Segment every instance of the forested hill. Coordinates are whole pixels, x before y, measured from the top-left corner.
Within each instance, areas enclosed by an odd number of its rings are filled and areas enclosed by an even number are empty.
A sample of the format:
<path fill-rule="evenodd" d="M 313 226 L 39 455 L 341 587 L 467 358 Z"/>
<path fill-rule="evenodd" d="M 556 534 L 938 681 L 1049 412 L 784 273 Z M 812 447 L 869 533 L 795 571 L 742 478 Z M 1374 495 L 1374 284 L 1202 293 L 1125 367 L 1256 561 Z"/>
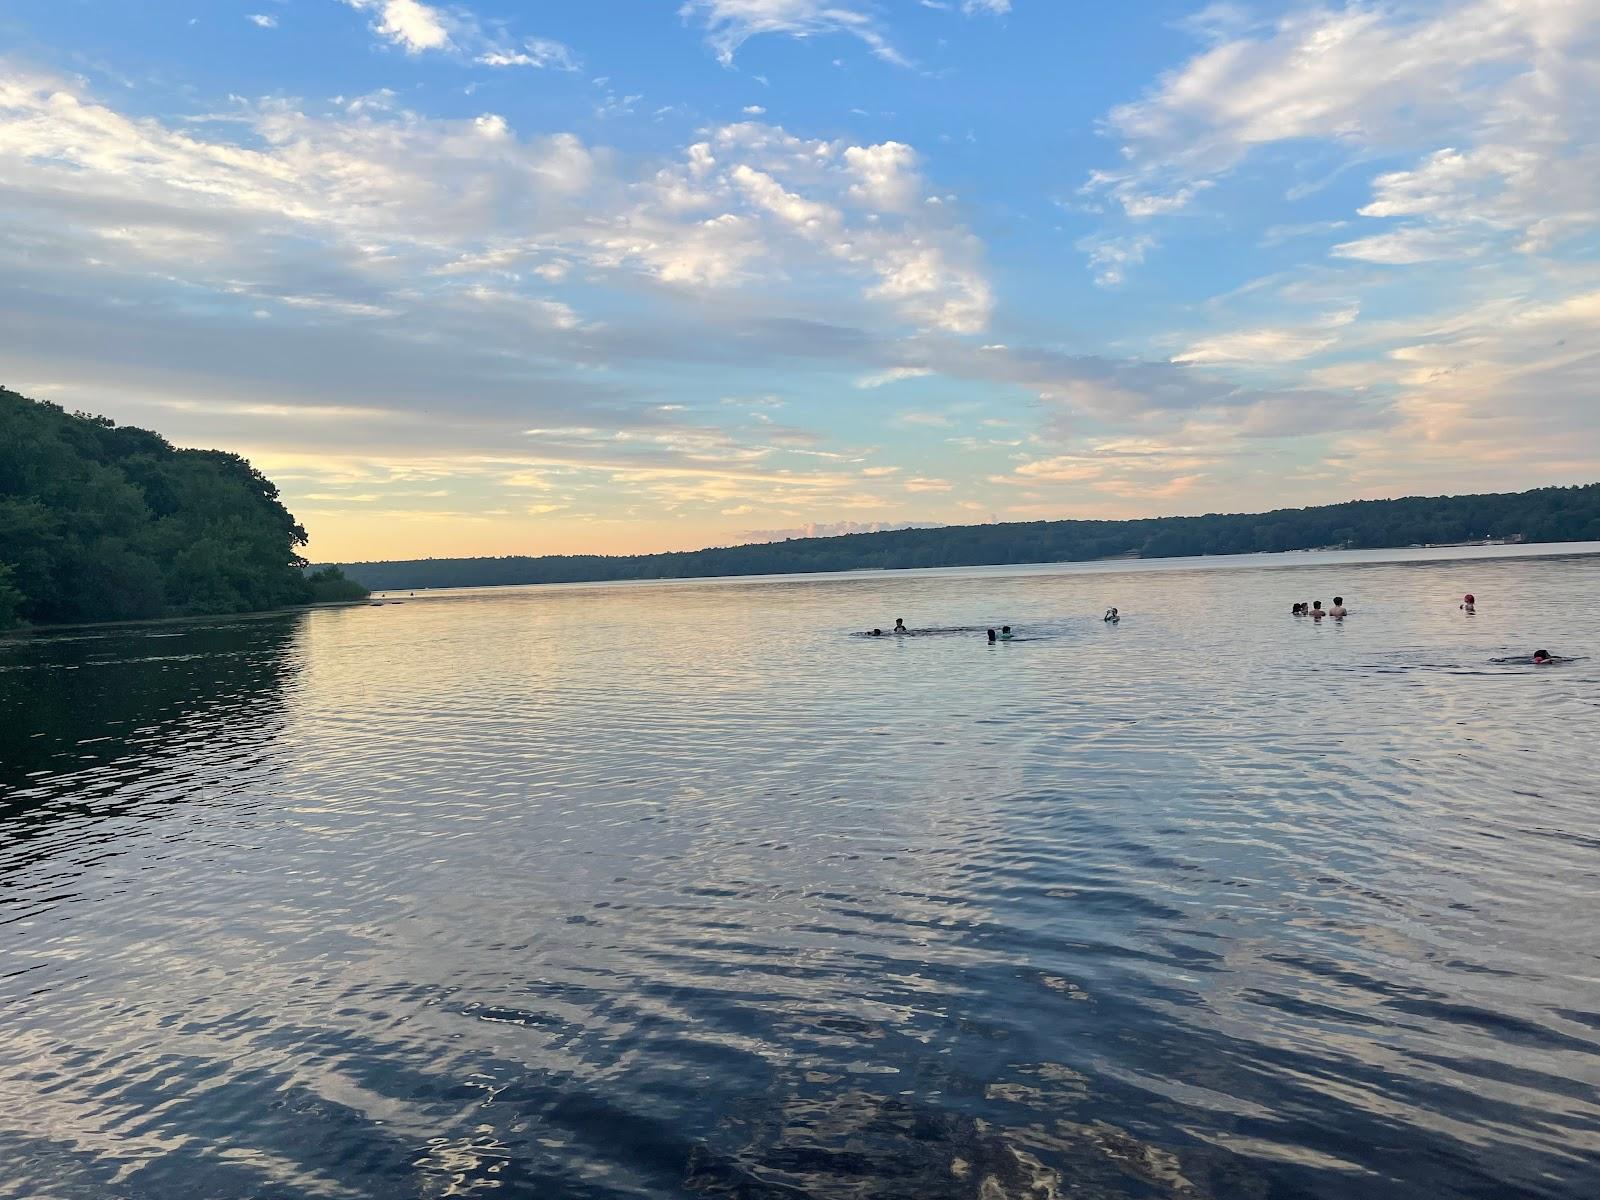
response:
<path fill-rule="evenodd" d="M 178 450 L 157 434 L 31 400 L 0 387 L 0 629 L 20 621 L 39 623 L 80 622 L 259 610 L 306 602 L 338 579 L 307 580 L 299 553 L 307 534 L 279 501 L 277 488 L 242 457 L 222 451 Z"/>
<path fill-rule="evenodd" d="M 903 530 L 640 556 L 565 556 L 444 559 L 342 564 L 347 575 L 375 590 L 810 572 L 882 568 L 909 568 L 1091 560 L 1121 556 L 1170 557 L 1335 547 L 1374 548 L 1518 537 L 1535 542 L 1600 540 L 1600 483 L 1580 487 L 1539 489 L 1523 493 L 1369 501 L 1247 515 L 1215 515 L 1120 521 L 1056 521 Z"/>

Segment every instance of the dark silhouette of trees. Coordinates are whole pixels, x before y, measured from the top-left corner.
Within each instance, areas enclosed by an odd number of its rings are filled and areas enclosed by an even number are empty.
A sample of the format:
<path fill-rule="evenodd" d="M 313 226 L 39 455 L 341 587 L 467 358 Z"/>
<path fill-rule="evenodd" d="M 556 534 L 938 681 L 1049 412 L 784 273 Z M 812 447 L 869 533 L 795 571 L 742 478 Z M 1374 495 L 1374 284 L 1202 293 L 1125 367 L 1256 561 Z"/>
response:
<path fill-rule="evenodd" d="M 1332 548 L 1377 548 L 1519 537 L 1530 542 L 1600 540 L 1600 484 L 1510 494 L 1366 501 L 1248 515 L 1228 514 L 1121 521 L 1055 521 L 903 530 L 639 556 L 579 555 L 426 560 L 343 564 L 347 574 L 372 588 L 390 589 L 744 575 L 1092 560 L 1117 557 L 1155 558 Z"/>
<path fill-rule="evenodd" d="M 307 602 L 313 594 L 298 550 L 306 544 L 306 533 L 279 501 L 278 489 L 242 457 L 221 451 L 179 450 L 150 430 L 118 426 L 107 418 L 74 413 L 0 389 L 0 627 L 13 622 L 80 622 L 259 610 Z"/>
<path fill-rule="evenodd" d="M 370 594 L 367 588 L 345 576 L 344 572 L 337 566 L 326 566 L 312 572 L 306 577 L 312 602 L 320 603 L 359 600 L 364 599 Z"/>

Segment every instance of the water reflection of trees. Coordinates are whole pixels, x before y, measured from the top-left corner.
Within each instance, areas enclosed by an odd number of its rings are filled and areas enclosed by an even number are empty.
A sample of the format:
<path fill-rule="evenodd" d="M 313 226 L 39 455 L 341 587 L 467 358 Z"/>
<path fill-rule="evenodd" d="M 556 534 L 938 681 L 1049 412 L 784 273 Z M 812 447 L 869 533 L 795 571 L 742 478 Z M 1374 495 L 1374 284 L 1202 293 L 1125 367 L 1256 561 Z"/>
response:
<path fill-rule="evenodd" d="M 136 812 L 150 804 L 184 800 L 204 789 L 227 792 L 230 778 L 254 768 L 284 726 L 287 685 L 299 668 L 303 613 L 260 619 L 68 633 L 0 641 L 0 849 L 9 858 L 16 847 L 66 816 L 116 816 Z"/>

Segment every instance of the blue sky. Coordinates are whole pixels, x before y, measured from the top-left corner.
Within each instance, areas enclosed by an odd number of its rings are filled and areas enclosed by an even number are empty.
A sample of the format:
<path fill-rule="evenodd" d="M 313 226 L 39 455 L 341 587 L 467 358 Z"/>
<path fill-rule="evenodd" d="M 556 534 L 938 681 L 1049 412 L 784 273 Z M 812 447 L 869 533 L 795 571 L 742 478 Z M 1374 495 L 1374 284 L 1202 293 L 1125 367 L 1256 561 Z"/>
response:
<path fill-rule="evenodd" d="M 1458 0 L 1452 3 L 1092 5 L 1036 0 L 716 0 L 556 3 L 293 0 L 116 3 L 13 0 L 0 17 L 0 381 L 28 394 L 247 454 L 279 483 L 321 557 L 660 549 L 899 524 L 1248 510 L 1346 499 L 1590 482 L 1600 471 L 1600 0 Z"/>

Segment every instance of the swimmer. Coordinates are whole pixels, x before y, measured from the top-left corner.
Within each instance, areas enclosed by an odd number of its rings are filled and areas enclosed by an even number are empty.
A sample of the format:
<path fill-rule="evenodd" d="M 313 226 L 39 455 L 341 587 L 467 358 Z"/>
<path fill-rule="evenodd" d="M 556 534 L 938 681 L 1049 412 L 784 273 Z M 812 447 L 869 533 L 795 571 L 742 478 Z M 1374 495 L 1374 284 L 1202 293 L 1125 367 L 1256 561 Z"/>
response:
<path fill-rule="evenodd" d="M 1316 620 L 1320 620 L 1327 615 L 1322 606 L 1322 602 L 1319 600 L 1314 603 L 1308 614 Z"/>
<path fill-rule="evenodd" d="M 1465 612 L 1470 614 L 1475 612 L 1475 595 L 1468 593 L 1463 598 L 1463 602 L 1459 607 Z"/>
<path fill-rule="evenodd" d="M 1342 618 L 1347 615 L 1347 610 L 1344 605 L 1342 596 L 1335 596 L 1333 602 L 1333 607 L 1329 611 L 1329 615 L 1335 618 Z"/>
<path fill-rule="evenodd" d="M 880 637 L 884 636 L 883 631 L 879 628 L 874 628 L 868 632 L 866 636 L 873 637 Z"/>
<path fill-rule="evenodd" d="M 1009 640 L 1013 640 L 1014 636 L 1009 625 L 1004 625 L 1000 631 L 999 640 L 1004 641 Z"/>
<path fill-rule="evenodd" d="M 910 634 L 909 629 L 905 626 L 903 618 L 896 618 L 895 624 L 892 633 L 897 634 Z"/>
<path fill-rule="evenodd" d="M 992 628 L 987 629 L 987 639 L 988 643 L 993 644 L 997 642 L 997 636 L 996 631 Z"/>
<path fill-rule="evenodd" d="M 1292 607 L 1292 616 L 1305 616 L 1308 610 L 1308 605 L 1304 602 L 1295 602 Z"/>
<path fill-rule="evenodd" d="M 1108 623 L 1118 623 L 1120 619 L 1119 611 L 1115 606 L 1107 610 L 1103 620 Z"/>
<path fill-rule="evenodd" d="M 1547 650 L 1539 649 L 1533 653 L 1532 660 L 1535 665 L 1549 665 L 1557 661 Z"/>

